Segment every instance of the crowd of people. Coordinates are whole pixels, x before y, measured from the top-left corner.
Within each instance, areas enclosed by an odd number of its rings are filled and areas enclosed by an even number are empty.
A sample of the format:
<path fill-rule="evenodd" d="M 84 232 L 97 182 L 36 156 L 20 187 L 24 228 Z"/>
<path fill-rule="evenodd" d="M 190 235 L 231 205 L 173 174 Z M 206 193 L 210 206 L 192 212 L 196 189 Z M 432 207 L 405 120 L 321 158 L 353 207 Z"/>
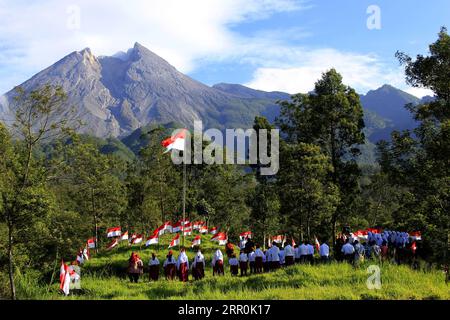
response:
<path fill-rule="evenodd" d="M 243 276 L 268 272 L 293 265 L 297 263 L 303 264 L 328 263 L 331 259 L 329 246 L 325 240 L 321 244 L 316 240 L 313 245 L 310 241 L 305 241 L 298 245 L 291 239 L 282 243 L 273 242 L 267 250 L 263 250 L 259 244 L 255 244 L 251 239 L 245 239 L 236 250 L 235 246 L 229 241 L 225 246 L 225 255 L 227 259 L 230 275 L 235 276 Z M 388 234 L 370 234 L 365 242 L 359 238 L 343 235 L 339 235 L 335 242 L 333 258 L 338 261 L 346 261 L 355 265 L 367 259 L 376 259 L 380 262 L 387 261 L 394 261 L 399 263 L 408 257 L 415 258 L 414 242 L 405 239 L 404 235 Z M 190 262 L 183 246 L 175 259 L 173 250 L 169 251 L 162 265 L 165 278 L 169 280 L 179 279 L 184 282 L 188 281 L 190 273 L 195 281 L 204 278 L 207 264 L 201 249 L 198 247 L 193 258 Z M 129 260 L 129 269 L 130 281 L 135 282 L 144 272 L 144 264 L 137 254 L 133 252 Z M 225 261 L 222 249 L 218 248 L 213 251 L 211 262 L 213 276 L 225 275 Z M 149 281 L 157 281 L 160 276 L 160 262 L 153 252 L 148 264 Z M 319 258 L 314 258 L 316 253 Z"/>

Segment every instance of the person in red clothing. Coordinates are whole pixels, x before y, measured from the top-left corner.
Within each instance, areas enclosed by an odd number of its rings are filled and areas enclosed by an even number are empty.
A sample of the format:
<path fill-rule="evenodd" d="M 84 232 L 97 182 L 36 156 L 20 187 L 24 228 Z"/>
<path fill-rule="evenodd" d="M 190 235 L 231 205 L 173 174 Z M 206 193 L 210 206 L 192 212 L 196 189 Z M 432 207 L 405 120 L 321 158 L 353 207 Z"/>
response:
<path fill-rule="evenodd" d="M 231 258 L 232 254 L 233 256 L 234 250 L 234 245 L 229 241 L 228 241 L 225 248 L 226 253 L 228 258 Z"/>
<path fill-rule="evenodd" d="M 180 251 L 180 254 L 177 261 L 177 268 L 179 276 L 180 281 L 185 282 L 189 281 L 188 280 L 189 262 L 189 261 L 184 248 L 183 246 Z"/>

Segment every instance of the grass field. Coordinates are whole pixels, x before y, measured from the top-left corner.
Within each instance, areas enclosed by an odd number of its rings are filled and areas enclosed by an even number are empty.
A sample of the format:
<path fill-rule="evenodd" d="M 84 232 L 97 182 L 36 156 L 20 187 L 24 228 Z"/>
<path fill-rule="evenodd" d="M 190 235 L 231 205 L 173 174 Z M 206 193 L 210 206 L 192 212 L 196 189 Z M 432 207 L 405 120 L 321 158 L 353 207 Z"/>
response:
<path fill-rule="evenodd" d="M 126 275 L 127 260 L 133 250 L 139 252 L 139 247 L 131 248 L 124 245 L 109 252 L 101 252 L 86 263 L 82 268 L 82 292 L 65 297 L 58 293 L 59 286 L 56 282 L 49 288 L 28 284 L 24 278 L 19 283 L 19 291 L 22 298 L 36 299 L 173 299 L 199 300 L 214 299 L 363 299 L 450 299 L 450 290 L 444 281 L 444 275 L 440 270 L 417 271 L 405 266 L 399 266 L 387 263 L 380 266 L 381 274 L 381 289 L 368 289 L 366 282 L 370 274 L 366 269 L 375 262 L 366 262 L 356 268 L 346 263 L 339 263 L 308 265 L 296 265 L 271 273 L 241 277 L 230 277 L 227 261 L 225 258 L 226 274 L 222 277 L 213 277 L 210 265 L 212 251 L 217 247 L 206 235 L 202 246 L 207 260 L 206 277 L 201 281 L 182 283 L 178 281 L 166 281 L 163 276 L 158 282 L 149 282 L 148 274 L 144 274 L 139 283 L 130 283 Z M 167 252 L 168 235 L 163 237 L 164 249 L 157 251 L 155 247 L 140 249 L 140 255 L 146 265 L 153 249 L 162 263 Z M 187 253 L 191 259 L 195 253 L 191 251 Z M 175 256 L 179 252 L 174 250 Z"/>

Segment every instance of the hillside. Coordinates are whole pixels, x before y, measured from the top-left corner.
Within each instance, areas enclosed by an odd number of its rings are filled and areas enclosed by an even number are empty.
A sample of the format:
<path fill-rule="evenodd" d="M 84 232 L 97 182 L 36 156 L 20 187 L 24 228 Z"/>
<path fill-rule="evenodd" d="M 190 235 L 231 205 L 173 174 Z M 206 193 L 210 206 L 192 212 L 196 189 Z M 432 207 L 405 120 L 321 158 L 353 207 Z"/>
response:
<path fill-rule="evenodd" d="M 155 251 L 161 263 L 167 253 L 167 247 L 172 235 L 163 235 L 160 250 L 155 246 L 148 248 L 136 246 L 130 248 L 124 243 L 110 252 L 102 251 L 86 263 L 82 268 L 82 291 L 66 298 L 58 294 L 59 286 L 56 282 L 48 293 L 44 286 L 31 291 L 23 291 L 24 298 L 43 299 L 182 299 L 192 300 L 201 299 L 321 299 L 450 299 L 450 294 L 444 282 L 444 274 L 439 271 L 415 271 L 406 266 L 386 264 L 381 266 L 382 290 L 368 290 L 366 283 L 368 277 L 367 268 L 374 262 L 367 262 L 356 269 L 346 263 L 332 263 L 328 265 L 297 265 L 274 272 L 244 277 L 231 277 L 227 261 L 225 257 L 225 277 L 213 277 L 210 264 L 212 252 L 217 248 L 214 242 L 209 241 L 210 235 L 202 236 L 202 246 L 206 261 L 206 276 L 202 281 L 193 282 L 191 275 L 189 283 L 185 284 L 178 281 L 166 281 L 162 276 L 158 282 L 149 282 L 147 272 L 137 284 L 131 284 L 126 276 L 127 261 L 132 251 L 138 251 L 146 266 L 152 251 Z M 191 261 L 194 253 L 189 249 L 188 254 Z M 189 244 L 194 236 L 187 237 Z M 175 257 L 179 251 L 174 249 Z"/>

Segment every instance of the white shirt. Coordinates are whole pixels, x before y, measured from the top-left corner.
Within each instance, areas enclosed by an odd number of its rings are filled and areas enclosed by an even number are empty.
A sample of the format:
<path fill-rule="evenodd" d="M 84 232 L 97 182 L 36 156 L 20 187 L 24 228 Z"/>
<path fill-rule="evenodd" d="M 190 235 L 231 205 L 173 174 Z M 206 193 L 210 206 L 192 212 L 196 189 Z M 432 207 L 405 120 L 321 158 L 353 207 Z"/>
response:
<path fill-rule="evenodd" d="M 319 254 L 320 252 L 320 256 L 329 256 L 329 247 L 326 243 L 322 243 L 320 247 Z"/>
<path fill-rule="evenodd" d="M 215 266 L 216 262 L 220 260 L 224 261 L 223 260 L 223 255 L 219 248 L 218 250 L 216 250 L 213 256 L 212 262 L 212 266 Z"/>
<path fill-rule="evenodd" d="M 307 245 L 308 253 L 309 255 L 313 255 L 314 253 L 314 246 L 310 244 Z"/>
<path fill-rule="evenodd" d="M 167 258 L 164 263 L 163 266 L 164 267 L 165 267 L 170 264 L 176 264 L 176 262 L 174 258 L 173 257 L 172 255 L 171 258 L 170 262 L 168 258 Z"/>
<path fill-rule="evenodd" d="M 229 260 L 229 264 L 230 266 L 234 266 L 238 265 L 238 260 L 235 258 L 230 258 Z"/>
<path fill-rule="evenodd" d="M 160 264 L 159 260 L 155 257 L 155 259 L 150 258 L 148 265 L 151 266 L 155 265 L 159 265 Z"/>
<path fill-rule="evenodd" d="M 263 251 L 259 248 L 258 247 L 255 251 L 255 257 L 263 257 L 264 255 Z"/>
<path fill-rule="evenodd" d="M 203 263 L 204 267 L 205 265 L 204 255 L 200 252 L 199 251 L 195 257 L 194 256 L 193 266 L 195 267 L 197 263 Z"/>
<path fill-rule="evenodd" d="M 308 249 L 307 245 L 303 244 L 302 243 L 299 247 L 300 256 L 308 255 Z"/>
<path fill-rule="evenodd" d="M 297 259 L 301 258 L 300 257 L 300 251 L 299 247 L 298 247 L 294 249 L 295 257 Z"/>
<path fill-rule="evenodd" d="M 255 262 L 256 255 L 254 251 L 252 251 L 248 254 L 248 258 L 250 262 Z"/>
<path fill-rule="evenodd" d="M 342 248 L 341 252 L 342 251 L 345 254 L 353 254 L 355 251 L 354 247 L 350 243 L 346 243 Z"/>
<path fill-rule="evenodd" d="M 269 252 L 269 261 L 275 262 L 279 262 L 280 260 L 279 253 L 280 251 L 278 247 L 274 245 L 268 250 Z"/>
<path fill-rule="evenodd" d="M 242 262 L 246 262 L 248 261 L 248 257 L 247 254 L 243 253 L 241 253 L 239 257 L 239 261 Z"/>
<path fill-rule="evenodd" d="M 286 258 L 288 256 L 295 256 L 295 252 L 293 247 L 291 245 L 287 245 L 284 249 L 285 254 Z"/>
<path fill-rule="evenodd" d="M 187 268 L 189 268 L 189 261 L 187 256 L 185 252 L 181 252 L 178 258 L 177 263 L 177 269 L 179 269 L 181 264 L 186 263 L 187 263 Z"/>

